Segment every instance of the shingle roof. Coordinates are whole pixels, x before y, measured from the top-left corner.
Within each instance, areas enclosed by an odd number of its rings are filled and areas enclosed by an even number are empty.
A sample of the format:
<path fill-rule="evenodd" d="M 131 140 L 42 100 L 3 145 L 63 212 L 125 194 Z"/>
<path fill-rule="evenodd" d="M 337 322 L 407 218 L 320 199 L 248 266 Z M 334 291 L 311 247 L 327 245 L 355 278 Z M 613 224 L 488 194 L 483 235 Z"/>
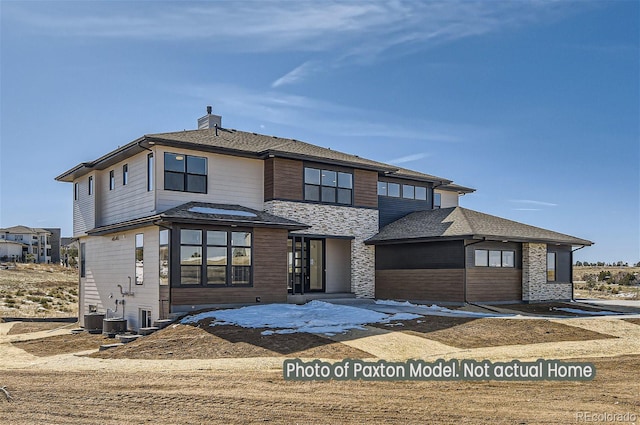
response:
<path fill-rule="evenodd" d="M 233 225 L 251 227 L 265 227 L 282 228 L 290 230 L 302 230 L 311 226 L 278 216 L 238 205 L 204 203 L 202 202 L 189 202 L 170 209 L 161 213 L 136 219 L 95 228 L 86 232 L 93 235 L 102 235 L 120 231 L 138 228 L 161 222 L 200 223 L 215 225 Z"/>
<path fill-rule="evenodd" d="M 391 165 L 297 140 L 241 131 L 233 129 L 218 128 L 214 129 L 188 130 L 175 132 L 148 134 L 91 162 L 82 163 L 58 176 L 56 180 L 69 182 L 95 169 L 103 169 L 125 159 L 129 156 L 141 152 L 146 149 L 140 145 L 157 144 L 182 147 L 195 149 L 261 158 L 271 156 L 310 160 L 373 170 L 385 173 L 389 176 L 433 182 L 451 183 L 451 180 L 436 176 Z"/>
<path fill-rule="evenodd" d="M 221 204 L 217 204 L 197 202 L 190 202 L 168 210 L 158 215 L 163 219 L 169 221 L 205 221 L 218 224 L 236 224 L 252 226 L 267 226 L 285 228 L 296 230 L 306 229 L 311 226 L 265 212 L 252 209 L 238 205 Z"/>
<path fill-rule="evenodd" d="M 442 238 L 457 239 L 471 239 L 504 240 L 522 242 L 536 242 L 557 243 L 571 245 L 592 245 L 591 241 L 536 227 L 460 207 L 452 207 L 441 209 L 415 212 L 385 226 L 379 233 L 367 241 L 373 244 L 406 242 L 428 240 L 437 240 Z"/>

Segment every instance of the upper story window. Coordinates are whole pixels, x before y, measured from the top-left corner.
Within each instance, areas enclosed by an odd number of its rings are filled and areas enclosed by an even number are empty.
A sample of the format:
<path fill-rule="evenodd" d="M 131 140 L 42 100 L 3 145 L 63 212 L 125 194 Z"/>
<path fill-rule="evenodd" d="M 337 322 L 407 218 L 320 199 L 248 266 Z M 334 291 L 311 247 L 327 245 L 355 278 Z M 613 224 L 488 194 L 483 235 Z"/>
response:
<path fill-rule="evenodd" d="M 152 191 L 154 187 L 154 154 L 150 152 L 147 156 L 147 189 L 148 191 Z"/>
<path fill-rule="evenodd" d="M 352 205 L 353 201 L 353 174 L 351 173 L 317 169 L 318 168 L 305 167 L 304 172 L 304 199 L 307 201 L 313 201 L 327 203 L 334 203 L 346 205 Z"/>
<path fill-rule="evenodd" d="M 395 197 L 397 198 L 401 197 L 405 199 L 427 200 L 427 188 L 425 187 L 403 184 L 401 185 L 397 183 L 378 181 L 378 195 L 383 196 Z"/>
<path fill-rule="evenodd" d="M 136 234 L 135 237 L 135 285 L 142 285 L 144 281 L 144 234 Z"/>
<path fill-rule="evenodd" d="M 434 193 L 434 203 L 433 207 L 434 209 L 439 208 L 441 208 L 441 194 L 439 193 Z"/>
<path fill-rule="evenodd" d="M 93 195 L 94 191 L 94 181 L 93 176 L 89 176 L 88 181 L 88 195 Z"/>
<path fill-rule="evenodd" d="M 74 200 L 76 200 L 77 201 L 79 197 L 79 183 L 75 182 L 77 183 L 74 183 Z"/>
<path fill-rule="evenodd" d="M 123 186 L 128 184 L 128 164 L 124 164 L 122 169 L 123 179 Z"/>
<path fill-rule="evenodd" d="M 207 158 L 194 156 L 170 153 L 165 153 L 164 160 L 164 190 L 180 191 L 198 193 L 207 193 Z"/>
<path fill-rule="evenodd" d="M 115 186 L 115 171 L 113 170 L 112 169 L 109 173 L 109 190 L 114 190 Z"/>

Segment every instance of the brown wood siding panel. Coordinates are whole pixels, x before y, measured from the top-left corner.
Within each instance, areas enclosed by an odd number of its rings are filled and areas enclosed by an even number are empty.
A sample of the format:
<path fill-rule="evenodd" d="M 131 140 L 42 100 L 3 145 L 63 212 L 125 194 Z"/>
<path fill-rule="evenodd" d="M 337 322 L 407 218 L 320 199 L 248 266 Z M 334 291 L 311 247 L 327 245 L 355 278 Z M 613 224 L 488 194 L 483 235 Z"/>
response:
<path fill-rule="evenodd" d="M 274 200 L 274 158 L 269 158 L 264 161 L 264 201 Z"/>
<path fill-rule="evenodd" d="M 378 206 L 377 186 L 378 176 L 377 172 L 355 169 L 354 172 L 354 205 L 360 207 L 364 207 L 377 208 Z"/>
<path fill-rule="evenodd" d="M 299 201 L 303 201 L 303 165 L 302 161 L 279 158 L 273 158 L 273 196 L 269 199 L 277 199 Z"/>
<path fill-rule="evenodd" d="M 493 267 L 482 268 L 476 267 L 467 269 L 467 300 L 471 302 L 512 301 L 522 299 L 522 270 L 517 269 L 491 268 Z"/>
<path fill-rule="evenodd" d="M 283 229 L 273 229 L 255 228 L 253 235 L 253 274 L 253 287 L 224 287 L 213 288 L 199 287 L 195 288 L 183 287 L 172 288 L 171 293 L 172 305 L 195 305 L 241 303 L 256 303 L 256 297 L 260 297 L 262 302 L 287 302 L 287 243 L 288 231 Z"/>
<path fill-rule="evenodd" d="M 375 294 L 376 298 L 387 299 L 420 300 L 431 301 L 463 302 L 463 291 L 464 269 L 415 269 L 413 270 L 376 270 L 376 289 Z"/>

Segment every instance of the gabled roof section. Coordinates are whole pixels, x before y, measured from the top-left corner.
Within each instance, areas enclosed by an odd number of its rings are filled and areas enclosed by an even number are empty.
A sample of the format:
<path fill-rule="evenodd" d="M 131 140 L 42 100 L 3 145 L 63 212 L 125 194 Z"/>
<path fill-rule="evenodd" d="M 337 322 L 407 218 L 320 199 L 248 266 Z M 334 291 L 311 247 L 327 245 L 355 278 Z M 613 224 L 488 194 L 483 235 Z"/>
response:
<path fill-rule="evenodd" d="M 121 231 L 139 228 L 155 224 L 168 223 L 185 223 L 198 224 L 253 227 L 264 227 L 279 228 L 291 230 L 302 230 L 310 227 L 308 225 L 260 211 L 237 205 L 204 203 L 200 202 L 189 202 L 160 213 L 136 219 L 95 228 L 86 232 L 91 235 L 104 235 Z"/>
<path fill-rule="evenodd" d="M 31 228 L 26 226 L 20 225 L 16 225 L 18 226 L 14 226 L 6 228 L 0 228 L 0 233 L 21 234 L 27 234 L 48 233 L 52 233 L 44 229 L 38 228 Z"/>
<path fill-rule="evenodd" d="M 82 163 L 55 178 L 59 181 L 72 182 L 73 180 L 94 170 L 103 170 L 131 156 L 149 149 L 154 145 L 160 145 L 262 159 L 273 157 L 279 157 L 320 162 L 376 171 L 387 176 L 415 180 L 431 182 L 442 185 L 451 183 L 451 180 L 436 176 L 411 170 L 322 147 L 301 141 L 219 127 L 211 129 L 192 130 L 164 133 L 148 134 L 93 161 Z"/>
<path fill-rule="evenodd" d="M 446 239 L 480 239 L 521 242 L 554 243 L 558 244 L 590 246 L 592 242 L 587 240 L 498 217 L 459 207 L 451 207 L 442 209 L 414 212 L 384 227 L 379 233 L 368 240 L 369 244 L 385 244 L 415 242 Z"/>

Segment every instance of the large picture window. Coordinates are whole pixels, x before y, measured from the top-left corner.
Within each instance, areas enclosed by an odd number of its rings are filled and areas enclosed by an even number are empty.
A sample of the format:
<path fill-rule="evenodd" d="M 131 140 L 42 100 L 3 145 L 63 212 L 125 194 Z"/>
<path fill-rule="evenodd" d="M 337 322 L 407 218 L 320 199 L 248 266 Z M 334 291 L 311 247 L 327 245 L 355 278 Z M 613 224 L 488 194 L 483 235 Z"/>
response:
<path fill-rule="evenodd" d="M 351 173 L 317 169 L 315 168 L 305 167 L 304 172 L 304 199 L 308 201 L 313 201 L 327 203 L 334 203 L 346 205 L 351 205 L 353 202 L 352 198 L 353 186 L 353 176 Z"/>
<path fill-rule="evenodd" d="M 494 250 L 476 249 L 474 255 L 474 263 L 476 267 L 494 267 L 511 268 L 515 267 L 515 251 L 507 250 Z"/>
<path fill-rule="evenodd" d="M 244 231 L 214 230 L 203 230 L 181 229 L 180 234 L 180 284 L 186 285 L 248 286 L 252 285 L 252 233 Z"/>
<path fill-rule="evenodd" d="M 167 190 L 197 193 L 207 193 L 207 158 L 180 154 L 168 153 L 164 153 L 164 189 Z"/>

